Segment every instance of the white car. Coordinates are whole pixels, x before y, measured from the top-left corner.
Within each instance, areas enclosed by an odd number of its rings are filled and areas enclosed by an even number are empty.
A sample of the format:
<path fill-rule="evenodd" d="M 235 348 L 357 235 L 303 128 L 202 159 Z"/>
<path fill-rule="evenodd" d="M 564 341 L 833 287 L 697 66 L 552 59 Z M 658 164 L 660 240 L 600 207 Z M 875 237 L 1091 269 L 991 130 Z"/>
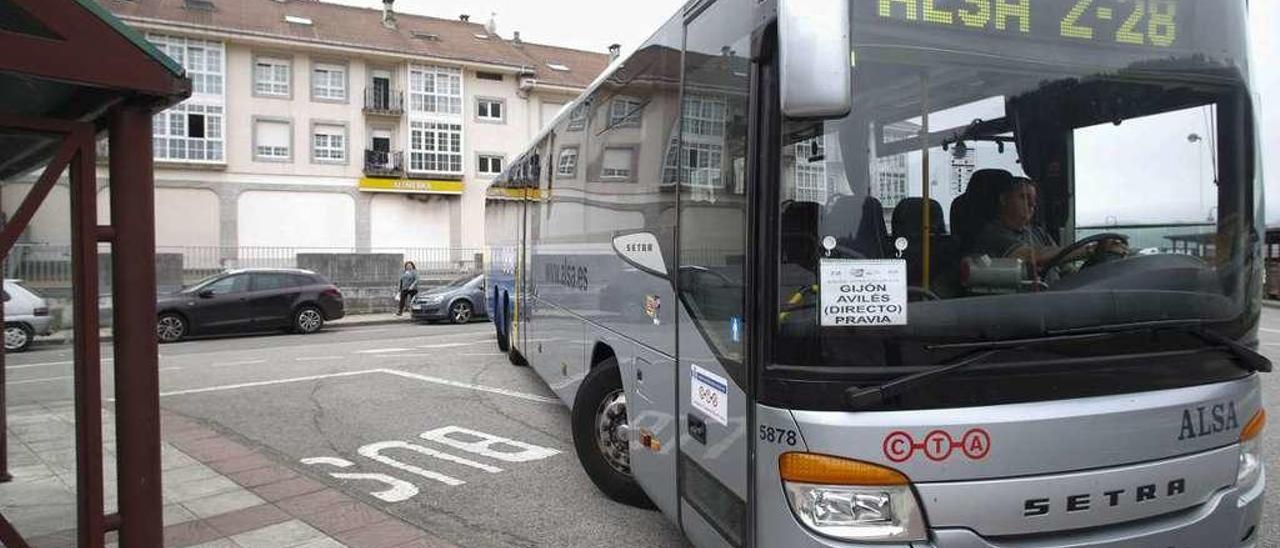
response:
<path fill-rule="evenodd" d="M 47 302 L 21 284 L 20 280 L 5 279 L 3 283 L 4 318 L 4 343 L 6 352 L 19 352 L 27 350 L 35 336 L 46 336 L 52 334 L 52 324 Z"/>

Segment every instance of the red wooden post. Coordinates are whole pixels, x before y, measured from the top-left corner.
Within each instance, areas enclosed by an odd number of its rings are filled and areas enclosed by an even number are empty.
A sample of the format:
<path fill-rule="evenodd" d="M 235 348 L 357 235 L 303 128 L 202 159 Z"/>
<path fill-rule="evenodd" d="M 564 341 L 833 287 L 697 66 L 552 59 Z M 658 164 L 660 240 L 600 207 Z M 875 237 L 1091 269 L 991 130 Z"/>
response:
<path fill-rule="evenodd" d="M 101 548 L 104 544 L 104 506 L 101 373 L 98 296 L 96 148 L 92 128 L 87 126 L 65 137 L 78 143 L 79 151 L 70 167 L 71 191 L 74 342 L 74 360 L 77 454 L 77 503 L 79 548 Z"/>
<path fill-rule="evenodd" d="M 111 187 L 110 200 L 111 223 L 115 237 L 112 252 L 114 355 L 117 438 L 118 497 L 121 524 L 119 537 L 121 546 L 151 547 L 163 545 L 157 340 L 155 332 L 156 300 L 152 115 L 150 109 L 136 104 L 125 104 L 113 109 L 110 120 L 109 165 Z"/>

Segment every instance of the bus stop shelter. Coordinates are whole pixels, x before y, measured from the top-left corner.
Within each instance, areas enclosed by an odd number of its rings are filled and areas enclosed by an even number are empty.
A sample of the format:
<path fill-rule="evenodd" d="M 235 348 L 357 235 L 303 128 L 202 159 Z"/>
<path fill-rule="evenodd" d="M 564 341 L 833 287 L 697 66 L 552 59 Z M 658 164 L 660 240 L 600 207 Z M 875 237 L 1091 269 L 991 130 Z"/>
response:
<path fill-rule="evenodd" d="M 12 186 L 12 181 L 25 179 L 20 203 L 13 203 L 0 231 L 0 258 L 6 258 L 56 185 L 68 191 L 72 278 L 71 291 L 74 445 L 73 475 L 67 481 L 74 489 L 74 519 L 65 519 L 63 542 L 83 547 L 103 547 L 108 532 L 116 531 L 123 546 L 162 546 L 158 364 L 155 330 L 155 278 L 152 115 L 189 97 L 191 86 L 184 70 L 92 0 L 0 0 L 0 184 Z M 19 490 L 23 477 L 9 466 L 11 421 L 4 399 L 15 393 L 5 382 L 4 354 L 0 348 L 0 499 Z M 104 480 L 103 361 L 114 362 L 106 372 L 114 386 L 114 512 L 106 512 Z M 112 292 L 113 357 L 100 356 L 99 249 L 109 249 Z M 13 548 L 45 544 L 25 537 L 13 514 L 0 505 L 0 544 Z M 108 138 L 107 177 L 100 177 L 97 140 Z M 110 186 L 108 215 L 99 219 L 99 188 Z"/>

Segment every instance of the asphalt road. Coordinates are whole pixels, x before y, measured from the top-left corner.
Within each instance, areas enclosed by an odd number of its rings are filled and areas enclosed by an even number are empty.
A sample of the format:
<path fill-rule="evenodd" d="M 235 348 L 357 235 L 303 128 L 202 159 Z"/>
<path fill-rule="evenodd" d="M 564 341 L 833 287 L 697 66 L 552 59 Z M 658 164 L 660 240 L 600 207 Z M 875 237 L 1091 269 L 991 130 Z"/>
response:
<path fill-rule="evenodd" d="M 568 414 L 530 369 L 511 366 L 494 345 L 491 325 L 405 325 L 335 328 L 312 336 L 272 335 L 190 341 L 161 346 L 161 403 L 165 408 L 217 424 L 298 469 L 462 546 L 682 546 L 679 532 L 658 513 L 625 507 L 602 497 L 582 471 L 573 452 Z M 9 404 L 71 398 L 70 351 L 67 346 L 48 346 L 8 358 Z M 1264 397 L 1273 421 L 1264 447 L 1271 477 L 1262 546 L 1280 548 L 1280 514 L 1275 487 L 1280 469 L 1280 372 L 1263 377 Z M 335 457 L 355 464 L 340 471 L 384 473 L 411 483 L 416 493 L 403 490 L 383 497 L 404 499 L 391 503 L 371 495 L 383 487 L 364 482 L 333 479 Z M 1280 310 L 1264 309 L 1261 349 L 1280 363 Z"/>

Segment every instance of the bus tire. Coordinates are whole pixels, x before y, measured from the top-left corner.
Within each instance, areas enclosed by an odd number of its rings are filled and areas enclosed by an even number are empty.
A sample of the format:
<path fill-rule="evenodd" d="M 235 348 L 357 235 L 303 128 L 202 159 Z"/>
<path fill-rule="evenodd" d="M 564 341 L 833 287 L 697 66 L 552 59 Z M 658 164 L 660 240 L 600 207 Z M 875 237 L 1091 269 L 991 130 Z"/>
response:
<path fill-rule="evenodd" d="M 572 430 L 575 449 L 580 462 L 590 479 L 606 496 L 620 503 L 642 508 L 653 509 L 653 504 L 630 472 L 629 453 L 629 442 L 626 435 L 617 436 L 616 426 L 626 425 L 625 396 L 616 359 L 611 357 L 600 363 L 585 377 L 576 394 L 572 412 Z"/>

